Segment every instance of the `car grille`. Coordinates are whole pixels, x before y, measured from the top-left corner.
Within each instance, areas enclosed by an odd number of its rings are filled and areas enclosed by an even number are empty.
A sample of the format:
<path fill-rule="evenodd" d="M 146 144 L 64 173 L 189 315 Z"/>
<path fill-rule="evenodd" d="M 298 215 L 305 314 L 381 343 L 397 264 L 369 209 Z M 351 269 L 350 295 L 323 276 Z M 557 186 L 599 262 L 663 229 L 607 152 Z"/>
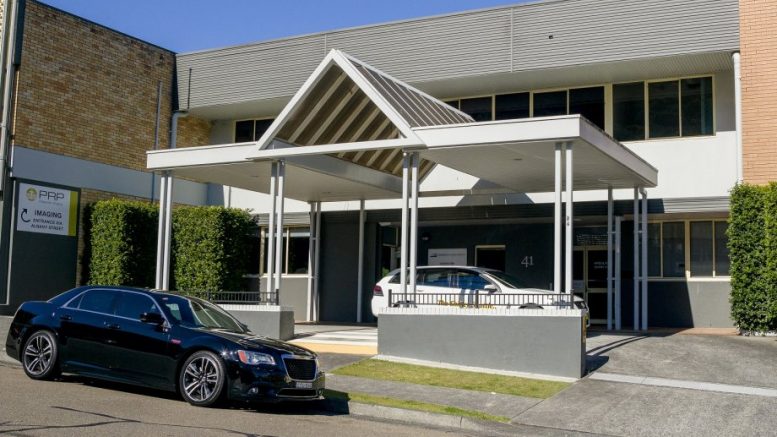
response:
<path fill-rule="evenodd" d="M 284 363 L 289 377 L 295 380 L 303 380 L 307 381 L 315 379 L 317 370 L 316 367 L 316 361 L 313 359 L 304 359 L 284 358 Z"/>

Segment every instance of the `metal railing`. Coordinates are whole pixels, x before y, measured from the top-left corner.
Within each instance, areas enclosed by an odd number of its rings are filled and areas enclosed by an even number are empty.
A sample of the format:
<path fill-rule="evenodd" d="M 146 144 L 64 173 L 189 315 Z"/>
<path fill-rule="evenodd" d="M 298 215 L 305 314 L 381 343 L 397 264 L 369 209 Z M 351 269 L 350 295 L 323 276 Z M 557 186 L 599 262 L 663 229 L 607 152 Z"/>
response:
<path fill-rule="evenodd" d="M 574 308 L 574 300 L 569 294 L 561 293 L 498 293 L 476 290 L 459 293 L 429 293 L 425 292 L 411 293 L 396 293 L 388 292 L 388 307 L 444 306 L 470 308 L 493 308 L 498 307 L 531 308 L 549 307 L 558 308 Z"/>
<path fill-rule="evenodd" d="M 250 304 L 273 305 L 278 305 L 278 292 L 247 291 L 208 291 L 197 295 L 211 302 L 218 304 Z"/>

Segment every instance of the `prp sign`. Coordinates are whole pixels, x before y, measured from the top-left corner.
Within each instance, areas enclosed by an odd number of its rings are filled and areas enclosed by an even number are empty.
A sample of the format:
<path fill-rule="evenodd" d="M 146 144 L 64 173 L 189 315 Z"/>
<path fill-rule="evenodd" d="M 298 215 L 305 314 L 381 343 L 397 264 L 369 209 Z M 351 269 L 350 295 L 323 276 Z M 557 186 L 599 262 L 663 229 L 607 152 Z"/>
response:
<path fill-rule="evenodd" d="M 68 236 L 75 236 L 78 201 L 78 192 L 69 190 L 25 183 L 19 183 L 19 198 L 17 208 L 17 231 L 43 233 Z"/>

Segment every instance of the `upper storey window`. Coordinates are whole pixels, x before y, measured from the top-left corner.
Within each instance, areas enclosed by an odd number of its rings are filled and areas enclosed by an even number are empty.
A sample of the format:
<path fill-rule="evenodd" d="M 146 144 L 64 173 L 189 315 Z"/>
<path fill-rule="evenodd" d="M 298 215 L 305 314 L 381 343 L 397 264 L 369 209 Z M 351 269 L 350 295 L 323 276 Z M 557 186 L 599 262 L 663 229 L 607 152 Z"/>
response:
<path fill-rule="evenodd" d="M 234 139 L 235 143 L 258 141 L 275 119 L 258 119 L 256 120 L 243 120 L 235 122 Z"/>

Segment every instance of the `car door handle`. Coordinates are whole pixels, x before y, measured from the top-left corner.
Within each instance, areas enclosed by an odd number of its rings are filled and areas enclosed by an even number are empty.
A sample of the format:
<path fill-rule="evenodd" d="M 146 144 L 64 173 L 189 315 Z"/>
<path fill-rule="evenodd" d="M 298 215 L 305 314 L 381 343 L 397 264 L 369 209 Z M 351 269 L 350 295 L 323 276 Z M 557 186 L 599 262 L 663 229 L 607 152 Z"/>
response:
<path fill-rule="evenodd" d="M 60 315 L 60 320 L 64 321 L 68 321 L 72 320 L 72 316 L 70 315 Z"/>
<path fill-rule="evenodd" d="M 121 329 L 121 326 L 117 324 L 111 324 L 110 323 L 106 324 L 106 326 L 107 328 L 113 330 L 117 330 Z"/>

